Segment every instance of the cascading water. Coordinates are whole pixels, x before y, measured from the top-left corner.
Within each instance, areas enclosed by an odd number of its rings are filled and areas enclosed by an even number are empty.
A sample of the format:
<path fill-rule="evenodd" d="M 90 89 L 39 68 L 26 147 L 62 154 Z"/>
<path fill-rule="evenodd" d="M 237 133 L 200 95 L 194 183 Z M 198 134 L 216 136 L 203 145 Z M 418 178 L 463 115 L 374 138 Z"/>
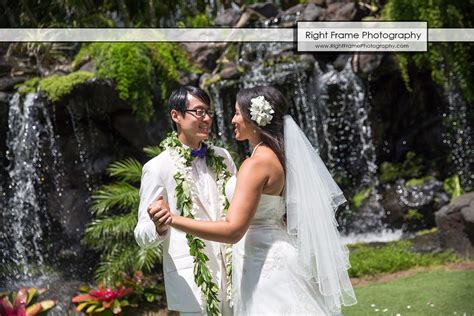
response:
<path fill-rule="evenodd" d="M 452 75 L 450 82 L 451 88 L 445 91 L 446 98 L 448 105 L 448 111 L 443 114 L 444 123 L 446 130 L 443 141 L 451 148 L 451 156 L 454 167 L 454 171 L 459 175 L 461 186 L 467 191 L 472 190 L 474 182 L 474 174 L 472 171 L 474 167 L 473 138 L 471 127 L 469 121 L 469 112 L 473 109 L 468 107 L 467 101 L 455 86 L 457 79 Z"/>
<path fill-rule="evenodd" d="M 375 149 L 372 139 L 372 131 L 369 123 L 370 99 L 364 83 L 352 70 L 351 59 L 349 59 L 342 70 L 338 71 L 329 64 L 328 71 L 323 72 L 316 61 L 315 68 L 318 75 L 318 112 L 323 133 L 321 138 L 323 142 L 321 148 L 322 154 L 327 157 L 326 164 L 340 184 L 345 186 L 349 189 L 363 188 L 370 191 L 367 201 L 367 210 L 362 214 L 355 216 L 342 216 L 343 226 L 348 226 L 346 219 L 350 221 L 349 231 L 356 230 L 360 232 L 379 230 L 383 228 L 382 219 L 385 212 L 380 202 L 381 197 L 377 190 L 378 182 Z M 356 215 L 354 214 L 342 214 L 346 215 Z"/>
<path fill-rule="evenodd" d="M 8 269 L 0 271 L 2 279 L 10 279 L 17 280 L 31 277 L 33 272 L 40 272 L 45 261 L 45 242 L 50 230 L 50 222 L 45 203 L 46 199 L 45 186 L 57 183 L 57 179 L 50 181 L 49 174 L 61 174 L 50 170 L 51 166 L 46 162 L 51 157 L 58 165 L 61 158 L 58 154 L 53 128 L 48 112 L 41 98 L 36 94 L 32 93 L 27 95 L 23 101 L 20 95 L 16 94 L 10 102 L 7 143 L 8 148 L 7 157 L 9 162 L 8 173 L 9 177 L 8 192 L 5 203 L 7 212 L 4 212 L 4 224 L 2 228 L 2 244 L 4 251 L 0 262 Z M 47 147 L 49 154 L 44 151 Z"/>
<path fill-rule="evenodd" d="M 248 69 L 239 79 L 227 79 L 218 81 L 211 85 L 209 89 L 216 109 L 217 133 L 228 144 L 232 134 L 230 123 L 232 115 L 233 102 L 239 89 L 262 85 L 273 85 L 282 91 L 290 103 L 290 113 L 295 119 L 326 162 L 329 169 L 335 176 L 338 182 L 349 192 L 355 193 L 358 189 L 363 188 L 371 190 L 364 205 L 364 211 L 357 221 L 351 216 L 349 206 L 344 211 L 340 219 L 348 230 L 361 232 L 371 230 L 379 230 L 383 229 L 382 218 L 384 211 L 377 188 L 378 182 L 375 149 L 372 139 L 372 131 L 369 124 L 370 98 L 364 83 L 353 71 L 349 60 L 342 72 L 331 68 L 324 72 L 320 69 L 319 64 L 310 58 L 280 57 L 288 54 L 291 44 L 273 43 L 248 43 L 240 45 L 238 63 Z M 233 101 L 229 96 L 234 95 Z"/>

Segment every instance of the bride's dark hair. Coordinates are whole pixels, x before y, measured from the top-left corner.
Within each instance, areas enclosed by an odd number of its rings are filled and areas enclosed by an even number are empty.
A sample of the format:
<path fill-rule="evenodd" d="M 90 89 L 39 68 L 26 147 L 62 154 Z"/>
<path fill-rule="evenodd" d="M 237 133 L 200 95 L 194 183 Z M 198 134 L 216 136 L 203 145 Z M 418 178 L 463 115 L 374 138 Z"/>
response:
<path fill-rule="evenodd" d="M 245 119 L 246 119 L 252 123 L 255 129 L 261 133 L 262 142 L 274 151 L 284 168 L 285 168 L 284 139 L 283 116 L 287 113 L 288 105 L 286 100 L 282 93 L 272 86 L 255 86 L 257 87 L 243 89 L 238 92 L 236 98 L 241 112 Z M 270 123 L 264 126 L 259 126 L 256 122 L 251 119 L 250 111 L 251 99 L 258 97 L 259 96 L 263 96 L 271 105 L 274 111 L 273 117 Z"/>

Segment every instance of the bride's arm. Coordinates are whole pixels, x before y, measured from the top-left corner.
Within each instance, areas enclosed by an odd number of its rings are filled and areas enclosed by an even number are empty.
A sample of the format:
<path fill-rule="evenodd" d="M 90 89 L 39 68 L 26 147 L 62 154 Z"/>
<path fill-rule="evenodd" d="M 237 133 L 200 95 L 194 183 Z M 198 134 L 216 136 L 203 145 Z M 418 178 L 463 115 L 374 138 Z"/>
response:
<path fill-rule="evenodd" d="M 205 221 L 195 220 L 184 217 L 171 214 L 171 222 L 170 226 L 203 239 L 227 243 L 236 243 L 241 239 L 247 230 L 254 215 L 262 193 L 264 186 L 268 179 L 268 174 L 265 163 L 262 159 L 247 159 L 242 165 L 238 173 L 235 191 L 225 220 L 221 221 Z"/>

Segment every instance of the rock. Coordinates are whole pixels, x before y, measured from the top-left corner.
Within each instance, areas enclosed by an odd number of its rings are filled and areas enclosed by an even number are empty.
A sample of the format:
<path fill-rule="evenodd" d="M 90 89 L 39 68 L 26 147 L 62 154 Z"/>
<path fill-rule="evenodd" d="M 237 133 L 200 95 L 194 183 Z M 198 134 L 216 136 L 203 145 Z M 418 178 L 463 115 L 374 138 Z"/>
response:
<path fill-rule="evenodd" d="M 355 73 L 365 78 L 379 67 L 382 61 L 384 55 L 380 53 L 357 53 L 353 56 L 352 67 Z"/>
<path fill-rule="evenodd" d="M 359 21 L 370 13 L 365 7 L 362 7 L 357 4 L 352 2 L 349 3 L 339 2 L 328 4 L 327 10 L 321 20 L 330 21 Z"/>
<path fill-rule="evenodd" d="M 24 76 L 12 77 L 9 76 L 7 77 L 0 78 L 0 91 L 13 91 L 15 86 L 16 85 L 25 81 L 26 79 L 27 81 L 27 77 Z"/>
<path fill-rule="evenodd" d="M 458 197 L 448 205 L 447 205 L 442 208 L 435 214 L 436 218 L 436 223 L 438 227 L 442 247 L 454 249 L 460 256 L 474 258 L 474 192 L 470 192 Z"/>
<path fill-rule="evenodd" d="M 0 77 L 4 76 L 9 74 L 12 68 L 11 65 L 7 64 L 8 63 L 2 62 L 0 59 Z"/>
<path fill-rule="evenodd" d="M 241 11 L 231 8 L 229 8 L 218 14 L 215 20 L 215 25 L 218 26 L 225 26 L 232 27 L 236 25 L 239 20 L 241 15 Z"/>
<path fill-rule="evenodd" d="M 282 15 L 293 15 L 298 13 L 299 12 L 303 12 L 306 6 L 305 4 L 298 4 L 288 9 L 281 14 Z"/>
<path fill-rule="evenodd" d="M 0 92 L 0 176 L 3 179 L 7 178 L 3 174 L 8 163 L 6 159 L 6 149 L 7 151 L 6 142 L 8 129 L 9 105 L 9 100 L 11 95 L 4 92 Z M 2 184 L 2 181 L 0 181 L 0 188 Z M 4 197 L 0 197 L 2 199 Z M 1 207 L 1 202 L 0 205 Z"/>
<path fill-rule="evenodd" d="M 219 74 L 221 79 L 234 79 L 239 78 L 241 74 L 237 68 L 236 65 L 230 64 L 229 63 Z"/>
<path fill-rule="evenodd" d="M 440 242 L 439 236 L 437 232 L 433 231 L 433 232 L 424 233 L 420 235 L 417 235 L 409 240 L 412 242 L 412 251 L 419 253 L 438 253 L 442 251 L 442 248 Z"/>
<path fill-rule="evenodd" d="M 326 5 L 327 0 L 326 2 L 326 0 L 310 0 L 306 2 L 311 3 L 312 3 L 316 5 L 321 7 Z"/>
<path fill-rule="evenodd" d="M 268 19 L 270 18 L 277 17 L 279 13 L 279 9 L 272 3 L 266 2 L 268 3 L 261 3 L 253 4 L 248 7 L 262 16 Z"/>
<path fill-rule="evenodd" d="M 399 195 L 396 190 L 396 188 L 390 185 L 386 185 L 382 193 L 382 203 L 386 213 L 385 216 L 384 221 L 389 227 L 398 229 L 403 227 L 404 220 L 404 214 L 406 214 L 409 208 L 409 207 L 402 203 L 401 203 Z"/>
<path fill-rule="evenodd" d="M 205 43 L 192 42 L 188 43 L 181 43 L 182 47 L 188 52 L 191 58 L 190 59 L 199 66 L 209 72 L 211 72 L 215 69 L 216 65 L 216 60 L 220 57 L 227 45 L 226 43 Z"/>
<path fill-rule="evenodd" d="M 352 1 L 353 0 L 326 0 L 325 3 L 326 1 L 326 5 L 328 5 L 328 6 L 332 4 L 339 3 L 348 3 Z"/>
<path fill-rule="evenodd" d="M 312 3 L 309 3 L 304 10 L 302 15 L 301 18 L 302 21 L 317 21 L 321 15 L 322 16 L 324 14 L 325 10 L 318 6 Z"/>
<path fill-rule="evenodd" d="M 334 68 L 339 71 L 343 70 L 346 66 L 348 62 L 352 56 L 352 54 L 344 53 L 343 54 L 339 54 L 336 59 L 333 63 Z"/>

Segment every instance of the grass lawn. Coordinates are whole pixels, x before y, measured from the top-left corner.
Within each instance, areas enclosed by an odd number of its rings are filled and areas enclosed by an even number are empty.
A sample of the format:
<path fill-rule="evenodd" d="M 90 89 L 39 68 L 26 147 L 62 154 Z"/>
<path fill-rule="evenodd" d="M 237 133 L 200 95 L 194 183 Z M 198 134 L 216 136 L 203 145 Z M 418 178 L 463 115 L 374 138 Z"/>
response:
<path fill-rule="evenodd" d="M 449 271 L 441 269 L 431 271 L 419 272 L 412 276 L 384 283 L 361 286 L 355 288 L 358 303 L 353 306 L 344 308 L 343 312 L 345 316 L 357 315 L 418 315 L 474 315 L 474 270 L 460 271 Z"/>

